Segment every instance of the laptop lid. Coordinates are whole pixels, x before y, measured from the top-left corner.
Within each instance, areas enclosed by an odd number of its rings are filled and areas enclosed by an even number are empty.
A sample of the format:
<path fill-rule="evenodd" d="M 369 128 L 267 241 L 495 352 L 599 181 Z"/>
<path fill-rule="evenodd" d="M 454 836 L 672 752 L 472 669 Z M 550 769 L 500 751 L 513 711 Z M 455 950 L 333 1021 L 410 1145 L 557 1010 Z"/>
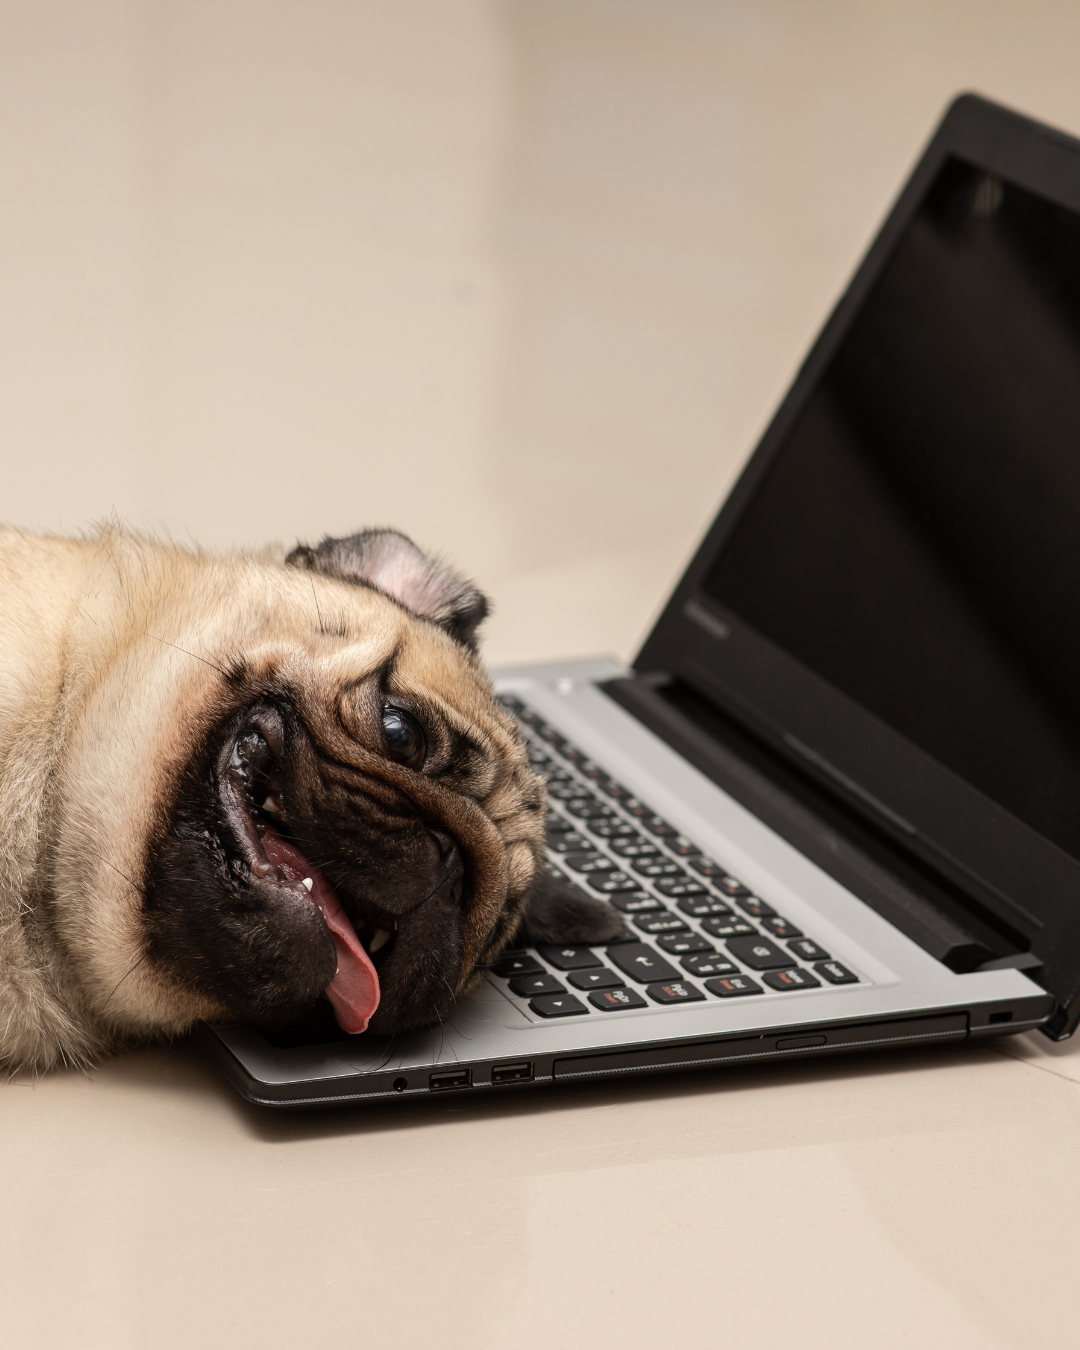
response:
<path fill-rule="evenodd" d="M 954 102 L 634 664 L 638 673 L 666 672 L 738 719 L 968 895 L 974 906 L 1045 965 L 1041 979 L 1062 1005 L 1056 1034 L 1072 1030 L 1080 1011 L 1080 142 L 969 94 Z"/>

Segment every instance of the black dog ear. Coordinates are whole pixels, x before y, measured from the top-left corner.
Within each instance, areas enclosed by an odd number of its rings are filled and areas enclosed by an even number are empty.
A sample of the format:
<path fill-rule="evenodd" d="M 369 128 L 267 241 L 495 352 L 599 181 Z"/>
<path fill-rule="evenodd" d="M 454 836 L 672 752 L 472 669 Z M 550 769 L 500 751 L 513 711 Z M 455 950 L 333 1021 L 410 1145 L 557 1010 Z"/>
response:
<path fill-rule="evenodd" d="M 436 560 L 427 557 L 409 538 L 392 529 L 372 529 L 344 538 L 325 537 L 316 548 L 300 544 L 285 558 L 287 564 L 339 579 L 366 584 L 386 594 L 414 614 L 433 621 L 455 639 L 475 651 L 477 644 L 477 629 L 490 610 L 486 597 L 470 582 Z"/>
<path fill-rule="evenodd" d="M 522 939 L 527 945 L 548 944 L 575 944 L 590 945 L 611 941 L 625 933 L 621 914 L 607 903 L 591 898 L 561 877 L 553 868 L 541 864 L 527 894 Z"/>

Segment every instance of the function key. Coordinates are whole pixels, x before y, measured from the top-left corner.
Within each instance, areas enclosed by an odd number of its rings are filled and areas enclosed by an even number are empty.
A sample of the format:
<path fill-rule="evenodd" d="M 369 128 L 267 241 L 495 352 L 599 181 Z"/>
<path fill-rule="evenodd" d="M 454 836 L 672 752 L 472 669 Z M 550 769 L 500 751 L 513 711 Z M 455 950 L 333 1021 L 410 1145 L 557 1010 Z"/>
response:
<path fill-rule="evenodd" d="M 496 701 L 504 708 L 518 717 L 525 711 L 526 705 L 518 698 L 514 695 L 509 693 L 501 693 L 496 695 Z"/>
<path fill-rule="evenodd" d="M 575 872 L 585 875 L 615 871 L 618 865 L 611 859 L 595 851 L 575 853 L 566 853 L 562 859 L 563 863 Z"/>
<path fill-rule="evenodd" d="M 639 887 L 640 883 L 625 873 L 617 872 L 598 872 L 587 875 L 584 879 L 591 889 L 603 895 L 612 895 L 625 891 L 636 891 Z"/>
<path fill-rule="evenodd" d="M 746 893 L 737 898 L 736 902 L 743 911 L 756 918 L 762 918 L 775 916 L 775 911 L 772 907 L 759 897 Z"/>
<path fill-rule="evenodd" d="M 634 990 L 623 988 L 617 988 L 589 994 L 589 1000 L 592 1005 L 602 1011 L 614 1011 L 646 1007 L 646 1000 Z"/>
<path fill-rule="evenodd" d="M 661 877 L 653 883 L 660 894 L 672 899 L 707 894 L 707 889 L 700 883 L 680 877 Z"/>
<path fill-rule="evenodd" d="M 671 859 L 659 856 L 655 857 L 646 856 L 632 861 L 633 870 L 639 874 L 648 877 L 675 877 L 681 879 L 686 879 L 686 873 L 678 863 Z"/>
<path fill-rule="evenodd" d="M 561 747 L 561 753 L 566 760 L 576 765 L 587 762 L 586 756 L 579 750 L 570 743 L 564 740 Z"/>
<path fill-rule="evenodd" d="M 803 937 L 802 931 L 785 919 L 776 915 L 769 917 L 762 917 L 762 926 L 774 936 L 781 939 L 791 939 Z"/>
<path fill-rule="evenodd" d="M 519 720 L 533 729 L 539 732 L 546 728 L 546 724 L 541 716 L 532 709 L 525 705 L 522 705 L 520 711 L 515 712 Z"/>
<path fill-rule="evenodd" d="M 760 994 L 764 991 L 755 981 L 744 975 L 734 975 L 729 977 L 706 980 L 705 987 L 713 995 L 723 998 Z"/>
<path fill-rule="evenodd" d="M 620 798 L 620 800 L 623 810 L 636 818 L 640 818 L 652 814 L 647 806 L 638 799 L 630 795 Z"/>
<path fill-rule="evenodd" d="M 610 901 L 611 905 L 624 913 L 633 914 L 659 911 L 664 908 L 654 896 L 642 891 L 637 891 L 629 894 L 617 894 L 612 896 Z"/>
<path fill-rule="evenodd" d="M 645 829 L 657 837 L 675 837 L 678 833 L 675 828 L 660 817 L 651 813 L 647 813 L 641 816 L 641 822 Z"/>
<path fill-rule="evenodd" d="M 735 974 L 739 973 L 738 967 L 730 960 L 719 954 L 706 954 L 702 953 L 688 956 L 682 959 L 680 963 L 688 973 L 702 977 Z"/>
<path fill-rule="evenodd" d="M 613 840 L 610 846 L 613 852 L 624 858 L 639 858 L 660 856 L 660 850 L 656 845 L 629 827 L 632 831 L 629 835 Z"/>
<path fill-rule="evenodd" d="M 688 932 L 688 925 L 678 916 L 666 910 L 662 910 L 656 913 L 643 914 L 633 920 L 634 926 L 641 931 L 651 934 Z"/>
<path fill-rule="evenodd" d="M 536 948 L 540 955 L 547 963 L 562 971 L 585 969 L 602 965 L 601 961 L 589 947 L 567 945 L 563 946 L 546 945 Z"/>
<path fill-rule="evenodd" d="M 536 722 L 531 722 L 541 739 L 561 754 L 569 747 L 567 742 L 556 730 L 537 718 Z M 528 716 L 524 720 L 529 721 Z"/>
<path fill-rule="evenodd" d="M 830 959 L 830 954 L 812 940 L 805 938 L 800 938 L 787 944 L 790 950 L 797 956 L 808 961 L 826 961 Z"/>
<path fill-rule="evenodd" d="M 702 920 L 702 925 L 707 932 L 716 937 L 725 939 L 755 934 L 756 931 L 751 924 L 735 916 L 728 918 L 720 916 Z"/>
<path fill-rule="evenodd" d="M 678 971 L 662 958 L 650 947 L 643 943 L 628 943 L 608 948 L 608 957 L 627 976 L 639 983 L 645 984 L 659 980 L 678 979 Z"/>
<path fill-rule="evenodd" d="M 547 973 L 522 976 L 511 980 L 509 986 L 510 990 L 515 994 L 522 997 L 529 997 L 535 995 L 564 992 L 565 986 L 555 977 Z"/>
<path fill-rule="evenodd" d="M 676 955 L 681 955 L 689 953 L 714 952 L 714 947 L 705 938 L 691 932 L 682 933 L 674 932 L 669 932 L 657 937 L 657 946 L 666 953 Z"/>
<path fill-rule="evenodd" d="M 600 967 L 596 969 L 572 972 L 568 977 L 569 984 L 580 990 L 605 989 L 622 987 L 624 983 L 620 976 L 606 967 Z"/>
<path fill-rule="evenodd" d="M 688 859 L 692 856 L 700 855 L 700 848 L 691 840 L 685 836 L 676 835 L 665 840 L 666 846 L 677 855 Z"/>
<path fill-rule="evenodd" d="M 679 980 L 651 984 L 646 987 L 646 992 L 655 1002 L 666 1005 L 687 1002 L 704 1001 L 704 996 L 696 986 L 686 981 Z"/>
<path fill-rule="evenodd" d="M 801 968 L 771 971 L 763 976 L 764 982 L 774 989 L 782 991 L 805 988 L 820 987 L 820 982 L 809 972 Z"/>
<path fill-rule="evenodd" d="M 815 971 L 830 983 L 836 985 L 850 984 L 860 982 L 857 976 L 838 962 L 829 960 L 815 966 Z"/>
<path fill-rule="evenodd" d="M 678 909 L 691 917 L 700 918 L 711 916 L 732 916 L 732 911 L 726 903 L 707 893 L 703 895 L 694 895 L 681 898 L 677 904 Z"/>
<path fill-rule="evenodd" d="M 795 963 L 792 957 L 769 939 L 759 936 L 735 938 L 727 943 L 728 950 L 739 961 L 755 970 L 766 970 L 793 966 Z"/>
<path fill-rule="evenodd" d="M 597 779 L 597 787 L 606 795 L 618 801 L 624 802 L 632 800 L 632 793 L 610 778 Z"/>
<path fill-rule="evenodd" d="M 531 999 L 529 1006 L 534 1013 L 544 1018 L 554 1018 L 586 1014 L 588 1010 L 582 1002 L 572 995 L 564 993 L 560 995 L 545 995 Z"/>
<path fill-rule="evenodd" d="M 524 952 L 509 952 L 504 954 L 500 960 L 493 968 L 494 973 L 503 978 L 511 978 L 515 976 L 543 973 L 542 967 L 531 954 Z"/>

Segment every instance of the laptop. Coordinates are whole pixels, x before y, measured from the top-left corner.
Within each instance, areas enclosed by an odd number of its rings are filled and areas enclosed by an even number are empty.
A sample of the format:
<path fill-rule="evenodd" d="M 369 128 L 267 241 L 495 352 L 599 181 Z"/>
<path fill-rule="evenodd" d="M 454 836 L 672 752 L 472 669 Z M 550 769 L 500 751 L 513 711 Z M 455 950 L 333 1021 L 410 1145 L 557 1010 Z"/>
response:
<path fill-rule="evenodd" d="M 1080 141 L 969 94 L 953 103 L 631 668 L 602 659 L 498 671 L 498 693 L 519 721 L 551 801 L 547 867 L 623 913 L 629 937 L 605 947 L 545 947 L 507 952 L 442 1026 L 388 1040 L 345 1036 L 313 1045 L 289 1031 L 270 1038 L 247 1026 L 202 1026 L 198 1039 L 239 1090 L 253 1102 L 292 1107 L 418 1098 L 436 1092 L 487 1093 L 686 1069 L 812 1058 L 847 1050 L 960 1043 L 1035 1028 L 1063 1040 L 1080 1021 Z"/>

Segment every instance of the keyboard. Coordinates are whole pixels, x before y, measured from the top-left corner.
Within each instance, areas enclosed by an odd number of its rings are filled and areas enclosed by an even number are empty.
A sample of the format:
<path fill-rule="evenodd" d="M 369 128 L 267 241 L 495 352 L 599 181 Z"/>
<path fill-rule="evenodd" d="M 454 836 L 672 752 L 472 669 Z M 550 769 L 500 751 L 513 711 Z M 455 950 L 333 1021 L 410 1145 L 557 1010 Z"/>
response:
<path fill-rule="evenodd" d="M 545 865 L 567 883 L 614 906 L 624 916 L 628 935 L 604 947 L 552 946 L 507 951 L 487 977 L 534 1020 L 667 1008 L 720 999 L 779 997 L 795 991 L 868 985 L 867 979 L 832 957 L 831 953 L 788 919 L 587 757 L 516 696 L 502 694 L 498 701 L 519 720 L 533 770 L 546 779 L 549 804 Z"/>

